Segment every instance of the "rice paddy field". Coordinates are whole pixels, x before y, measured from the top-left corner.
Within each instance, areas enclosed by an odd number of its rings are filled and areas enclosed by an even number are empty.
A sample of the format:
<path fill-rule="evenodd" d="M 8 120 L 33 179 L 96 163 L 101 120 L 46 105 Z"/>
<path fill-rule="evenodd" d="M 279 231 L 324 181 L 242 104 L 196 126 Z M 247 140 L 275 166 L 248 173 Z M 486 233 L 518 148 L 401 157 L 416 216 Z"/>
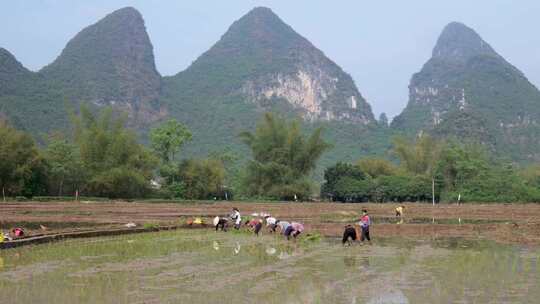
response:
<path fill-rule="evenodd" d="M 0 303 L 246 303 L 250 302 L 271 303 L 535 303 L 540 296 L 540 252 L 538 248 L 498 244 L 492 241 L 474 241 L 450 238 L 426 241 L 415 241 L 398 238 L 381 238 L 368 245 L 342 246 L 339 240 L 330 238 L 306 238 L 290 243 L 278 236 L 268 234 L 258 237 L 245 232 L 216 232 L 209 230 L 180 230 L 175 231 L 111 237 L 83 239 L 6 250 L 0 253 L 2 268 L 0 272 Z"/>
<path fill-rule="evenodd" d="M 280 218 L 304 222 L 307 229 L 297 241 L 287 241 L 280 235 L 264 231 L 258 238 L 247 230 L 220 232 L 207 228 L 76 239 L 0 250 L 0 303 L 321 303 L 536 303 L 540 297 L 540 249 L 538 228 L 540 209 L 537 205 L 515 205 L 431 206 L 415 204 L 407 205 L 404 219 L 393 218 L 393 205 L 303 204 L 270 203 L 262 204 L 236 203 L 162 204 L 112 202 L 108 203 L 11 203 L 0 205 L 0 227 L 5 230 L 15 225 L 26 227 L 31 235 L 90 229 L 98 230 L 119 227 L 131 221 L 141 225 L 152 223 L 160 225 L 180 223 L 197 216 L 207 220 L 215 215 L 227 213 L 234 204 L 246 215 L 264 210 Z M 355 221 L 361 208 L 369 209 L 373 219 L 371 243 L 342 246 L 340 238 L 344 225 Z M 47 230 L 40 231 L 39 225 L 47 226 Z"/>

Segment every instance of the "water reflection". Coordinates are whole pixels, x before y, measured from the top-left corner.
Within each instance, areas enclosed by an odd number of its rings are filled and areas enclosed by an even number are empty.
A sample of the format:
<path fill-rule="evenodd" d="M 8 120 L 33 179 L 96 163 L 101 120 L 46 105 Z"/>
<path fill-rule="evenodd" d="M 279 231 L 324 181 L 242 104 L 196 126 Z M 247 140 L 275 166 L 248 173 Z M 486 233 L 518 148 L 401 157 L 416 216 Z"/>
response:
<path fill-rule="evenodd" d="M 38 303 L 43 299 L 49 299 L 55 303 L 117 303 L 119 298 L 128 303 L 200 303 L 233 302 L 244 303 L 248 294 L 263 303 L 445 303 L 492 302 L 532 303 L 540 296 L 539 275 L 537 267 L 540 249 L 457 239 L 444 239 L 420 242 L 403 239 L 380 239 L 370 247 L 354 246 L 343 248 L 338 240 L 324 240 L 315 243 L 298 241 L 294 244 L 269 235 L 218 234 L 190 230 L 164 233 L 110 238 L 108 242 L 96 242 L 92 240 L 81 240 L 10 250 L 0 253 L 7 266 L 0 270 L 0 303 Z M 14 258 L 18 252 L 25 252 L 19 259 Z M 135 240 L 132 244 L 126 247 L 127 240 Z M 97 291 L 89 296 L 88 290 Z"/>
<path fill-rule="evenodd" d="M 282 260 L 290 258 L 290 254 L 284 251 L 281 251 L 278 256 L 279 259 Z"/>
<path fill-rule="evenodd" d="M 276 254 L 277 250 L 275 248 L 271 247 L 267 247 L 265 251 L 267 254 L 268 255 L 272 256 L 272 255 Z"/>
<path fill-rule="evenodd" d="M 344 262 L 345 267 L 350 268 L 354 268 L 356 265 L 356 257 L 352 256 L 344 256 L 343 260 Z"/>
<path fill-rule="evenodd" d="M 409 302 L 408 298 L 405 295 L 401 290 L 396 290 L 394 291 L 388 291 L 390 292 L 381 291 L 381 293 L 371 298 L 367 301 L 367 304 L 408 304 Z"/>

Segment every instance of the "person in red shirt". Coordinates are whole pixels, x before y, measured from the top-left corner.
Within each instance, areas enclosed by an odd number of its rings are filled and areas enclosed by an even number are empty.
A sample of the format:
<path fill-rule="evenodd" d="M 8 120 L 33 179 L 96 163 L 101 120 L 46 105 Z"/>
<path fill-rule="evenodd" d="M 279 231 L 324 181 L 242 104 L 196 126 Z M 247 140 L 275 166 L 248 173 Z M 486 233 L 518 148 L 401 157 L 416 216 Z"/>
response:
<path fill-rule="evenodd" d="M 361 234 L 360 241 L 362 242 L 366 239 L 370 242 L 369 228 L 371 224 L 370 216 L 368 214 L 367 210 L 365 209 L 364 208 L 362 217 L 360 218 Z"/>
<path fill-rule="evenodd" d="M 260 219 L 250 219 L 252 220 L 248 220 L 246 223 L 247 226 L 253 228 L 254 233 L 258 236 L 260 231 L 262 227 L 262 220 Z"/>

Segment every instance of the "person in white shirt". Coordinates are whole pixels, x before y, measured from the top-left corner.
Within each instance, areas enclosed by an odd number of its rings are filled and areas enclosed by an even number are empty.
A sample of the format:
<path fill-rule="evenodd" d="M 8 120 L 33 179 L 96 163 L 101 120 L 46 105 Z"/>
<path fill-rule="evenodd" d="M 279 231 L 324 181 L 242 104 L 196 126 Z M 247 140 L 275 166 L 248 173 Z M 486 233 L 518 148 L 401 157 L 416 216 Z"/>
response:
<path fill-rule="evenodd" d="M 235 224 L 234 228 L 238 230 L 240 228 L 241 224 L 241 215 L 238 208 L 233 208 L 231 216 L 231 218 L 234 222 Z"/>
<path fill-rule="evenodd" d="M 216 231 L 217 232 L 220 227 L 222 231 L 227 231 L 227 222 L 228 222 L 227 218 L 224 218 L 217 216 L 213 219 L 213 223 Z"/>
<path fill-rule="evenodd" d="M 265 218 L 266 222 L 266 226 L 268 227 L 271 232 L 276 232 L 277 225 L 277 221 L 278 222 L 276 218 L 271 216 L 266 216 Z"/>

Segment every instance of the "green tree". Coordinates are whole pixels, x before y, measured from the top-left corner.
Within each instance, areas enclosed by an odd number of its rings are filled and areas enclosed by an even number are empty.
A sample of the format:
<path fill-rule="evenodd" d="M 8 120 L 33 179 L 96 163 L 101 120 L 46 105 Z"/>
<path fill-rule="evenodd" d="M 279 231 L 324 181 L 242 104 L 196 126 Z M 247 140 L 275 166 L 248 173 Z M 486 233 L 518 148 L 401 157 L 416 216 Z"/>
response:
<path fill-rule="evenodd" d="M 381 176 L 376 179 L 372 191 L 372 200 L 379 202 L 401 202 L 410 201 L 412 202 L 425 201 L 432 198 L 431 183 L 431 179 L 425 176 L 405 174 L 397 174 L 399 175 Z"/>
<path fill-rule="evenodd" d="M 184 197 L 188 199 L 211 199 L 215 197 L 222 198 L 224 195 L 224 183 L 225 169 L 222 161 L 217 159 L 204 159 L 200 160 L 196 159 L 184 160 L 179 167 L 179 179 L 184 186 Z"/>
<path fill-rule="evenodd" d="M 371 177 L 376 178 L 380 176 L 394 175 L 397 173 L 398 169 L 396 165 L 389 161 L 381 158 L 364 158 L 359 160 L 356 164 L 360 169 Z"/>
<path fill-rule="evenodd" d="M 436 196 L 435 191 L 439 190 L 435 188 L 436 183 L 436 168 L 442 146 L 441 142 L 438 142 L 428 135 L 420 135 L 414 143 L 407 142 L 404 138 L 395 138 L 393 144 L 393 152 L 400 160 L 400 165 L 408 172 L 414 175 L 420 175 L 427 176 L 431 179 L 432 185 L 432 201 L 435 205 Z"/>
<path fill-rule="evenodd" d="M 44 153 L 48 166 L 49 164 L 49 184 L 56 188 L 58 197 L 64 195 L 66 186 L 71 191 L 79 190 L 78 189 L 85 179 L 85 174 L 77 146 L 69 142 L 65 138 L 52 136 Z"/>
<path fill-rule="evenodd" d="M 209 158 L 221 161 L 223 165 L 225 170 L 224 187 L 228 191 L 232 193 L 242 192 L 242 172 L 240 166 L 240 159 L 239 155 L 230 149 L 226 148 L 218 151 L 214 151 L 210 153 Z"/>
<path fill-rule="evenodd" d="M 330 198 L 334 201 L 339 201 L 343 202 L 350 201 L 357 201 L 368 197 L 368 190 L 365 183 L 362 181 L 366 179 L 366 176 L 360 168 L 351 164 L 339 162 L 335 165 L 326 169 L 324 173 L 324 179 L 325 181 L 321 188 L 321 196 Z"/>
<path fill-rule="evenodd" d="M 490 167 L 490 162 L 488 152 L 482 147 L 475 144 L 465 144 L 454 141 L 449 141 L 441 150 L 439 160 L 436 166 L 437 175 L 441 177 L 444 181 L 445 191 L 460 191 L 469 183 L 473 180 L 479 178 L 486 178 L 489 173 Z"/>
<path fill-rule="evenodd" d="M 520 176 L 525 182 L 528 186 L 533 187 L 537 187 L 535 188 L 540 189 L 540 164 L 535 164 L 537 165 L 531 165 L 524 169 L 519 172 Z"/>
<path fill-rule="evenodd" d="M 0 186 L 5 200 L 5 195 L 20 195 L 31 196 L 45 191 L 45 179 L 46 169 L 45 164 L 36 146 L 34 141 L 28 134 L 16 130 L 3 121 L 0 121 Z"/>
<path fill-rule="evenodd" d="M 170 119 L 158 127 L 152 129 L 150 133 L 151 144 L 153 149 L 157 153 L 164 164 L 168 164 L 175 159 L 176 153 L 178 153 L 181 147 L 193 137 L 190 131 L 186 126 L 174 119 Z"/>
<path fill-rule="evenodd" d="M 116 198 L 123 198 L 140 197 L 146 195 L 150 189 L 150 182 L 154 175 L 157 161 L 150 151 L 137 142 L 135 134 L 125 127 L 125 116 L 113 117 L 111 108 L 106 108 L 97 116 L 91 113 L 87 107 L 82 106 L 80 115 L 73 117 L 74 129 L 74 142 L 80 154 L 80 160 L 88 177 L 85 187 L 86 194 Z"/>
<path fill-rule="evenodd" d="M 442 145 L 437 141 L 428 135 L 420 135 L 415 142 L 409 142 L 405 139 L 400 137 L 394 139 L 393 144 L 393 153 L 399 158 L 401 166 L 410 173 L 421 175 L 428 175 L 432 176 L 437 163 Z"/>
<path fill-rule="evenodd" d="M 260 196 L 282 199 L 305 198 L 311 193 L 312 185 L 308 177 L 316 165 L 317 161 L 326 150 L 332 147 L 322 139 L 322 128 L 316 128 L 310 136 L 303 136 L 298 121 L 288 122 L 267 112 L 258 124 L 254 133 L 244 132 L 240 135 L 242 139 L 251 150 L 254 159 L 248 162 L 245 183 L 245 187 L 249 195 Z"/>

